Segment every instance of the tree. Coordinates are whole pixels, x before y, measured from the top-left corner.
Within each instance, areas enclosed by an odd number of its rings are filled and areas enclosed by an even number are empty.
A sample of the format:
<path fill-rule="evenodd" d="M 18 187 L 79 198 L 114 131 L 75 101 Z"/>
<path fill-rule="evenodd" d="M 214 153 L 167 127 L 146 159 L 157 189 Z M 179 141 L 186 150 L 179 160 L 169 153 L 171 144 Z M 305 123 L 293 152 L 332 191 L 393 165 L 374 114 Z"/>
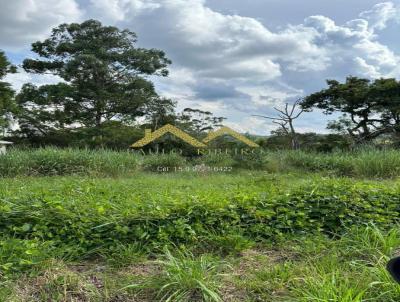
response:
<path fill-rule="evenodd" d="M 150 102 L 147 106 L 147 112 L 146 116 L 152 130 L 155 130 L 167 124 L 174 124 L 177 118 L 175 111 L 176 102 L 166 98 L 161 98 L 154 102 Z"/>
<path fill-rule="evenodd" d="M 336 121 L 329 123 L 328 128 L 341 132 L 345 131 L 352 137 L 355 142 L 365 142 L 370 141 L 383 134 L 391 133 L 399 137 L 400 135 L 400 83 L 394 79 L 379 79 L 372 81 L 355 77 L 348 77 L 345 83 L 341 83 L 335 80 L 327 80 L 328 88 L 312 94 L 306 97 L 301 104 L 302 108 L 308 110 L 315 107 L 324 110 L 324 114 L 331 114 L 335 112 L 342 112 L 343 116 Z"/>
<path fill-rule="evenodd" d="M 45 85 L 38 87 L 29 83 L 22 86 L 20 93 L 16 96 L 16 101 L 19 107 L 17 115 L 19 124 L 20 131 L 29 137 L 46 135 L 57 130 L 62 130 L 73 124 L 74 120 L 73 112 L 69 110 L 64 101 L 64 100 L 68 94 L 72 94 L 72 89 L 67 83 L 60 83 L 53 85 Z"/>
<path fill-rule="evenodd" d="M 74 127 L 76 125 L 89 127 L 93 126 L 98 127 L 104 122 L 112 120 L 131 121 L 146 114 L 149 103 L 160 101 L 148 76 L 168 76 L 167 66 L 171 63 L 165 56 L 163 51 L 153 49 L 135 48 L 136 34 L 126 29 L 122 30 L 111 26 L 103 26 L 99 21 L 89 20 L 82 23 L 63 24 L 53 29 L 50 38 L 32 44 L 32 49 L 41 59 L 24 59 L 23 68 L 28 72 L 41 74 L 48 73 L 60 77 L 63 81 L 57 84 L 38 87 L 31 84 L 26 84 L 18 97 L 18 103 L 21 109 L 19 116 L 20 123 L 29 131 L 44 132 L 50 130 Z"/>
<path fill-rule="evenodd" d="M 260 115 L 252 115 L 259 117 L 272 120 L 272 122 L 279 125 L 281 127 L 275 131 L 278 134 L 282 134 L 282 133 L 286 135 L 290 138 L 292 149 L 299 149 L 300 147 L 298 136 L 297 132 L 295 131 L 294 124 L 294 120 L 300 117 L 300 116 L 304 111 L 303 109 L 299 109 L 300 100 L 298 100 L 292 104 L 290 110 L 287 102 L 284 109 L 279 109 L 275 107 L 274 108 L 278 113 L 278 117 L 272 117 Z"/>
<path fill-rule="evenodd" d="M 179 117 L 179 121 L 193 132 L 198 135 L 202 133 L 207 132 L 217 127 L 223 126 L 220 124 L 227 118 L 223 117 L 218 117 L 214 116 L 212 112 L 199 110 L 200 109 L 185 108 Z"/>
<path fill-rule="evenodd" d="M 11 112 L 15 109 L 14 96 L 14 92 L 12 89 L 10 84 L 1 80 L 9 73 L 16 73 L 16 67 L 10 64 L 5 55 L 3 51 L 0 51 L 0 130 L 4 131 L 7 126 L 9 125 L 9 121 Z"/>

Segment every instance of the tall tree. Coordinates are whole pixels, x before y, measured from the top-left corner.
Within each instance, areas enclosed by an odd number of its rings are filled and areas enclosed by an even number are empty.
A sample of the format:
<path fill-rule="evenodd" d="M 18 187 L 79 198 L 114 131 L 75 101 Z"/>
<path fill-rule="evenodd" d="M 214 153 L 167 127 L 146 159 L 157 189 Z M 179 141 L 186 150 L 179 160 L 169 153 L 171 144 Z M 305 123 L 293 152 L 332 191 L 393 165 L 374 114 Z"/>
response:
<path fill-rule="evenodd" d="M 163 51 L 153 49 L 135 48 L 136 34 L 126 29 L 122 30 L 111 26 L 103 26 L 99 21 L 89 20 L 82 23 L 63 24 L 53 29 L 50 38 L 32 44 L 32 51 L 38 55 L 41 59 L 25 59 L 22 67 L 28 72 L 41 74 L 49 73 L 59 77 L 64 81 L 57 84 L 37 87 L 29 83 L 23 87 L 17 101 L 22 110 L 19 116 L 20 123 L 37 131 L 42 132 L 48 129 L 56 129 L 75 125 L 94 126 L 99 127 L 102 123 L 113 119 L 124 120 L 133 120 L 139 116 L 144 116 L 149 103 L 158 101 L 158 97 L 149 76 L 168 76 L 167 66 L 171 63 L 165 56 Z"/>
<path fill-rule="evenodd" d="M 10 115 L 13 110 L 15 106 L 14 99 L 14 92 L 12 89 L 10 84 L 1 80 L 9 73 L 16 73 L 16 67 L 11 64 L 7 59 L 3 51 L 0 50 L 0 131 L 0 135 L 2 135 L 5 129 L 9 124 Z"/>
<path fill-rule="evenodd" d="M 318 108 L 324 110 L 324 114 L 331 114 L 335 112 L 340 112 L 344 115 L 336 121 L 329 124 L 328 127 L 339 131 L 345 131 L 357 142 L 364 142 L 369 141 L 383 134 L 393 134 L 400 137 L 400 82 L 393 79 L 378 79 L 373 81 L 355 77 L 348 77 L 344 84 L 334 80 L 327 80 L 328 88 L 312 94 L 306 97 L 301 104 L 302 108 L 307 109 Z"/>
<path fill-rule="evenodd" d="M 146 118 L 147 116 L 147 121 L 152 130 L 155 130 L 164 125 L 169 124 L 174 124 L 177 118 L 175 111 L 176 102 L 166 98 L 160 98 L 154 102 L 150 102 L 147 106 L 147 110 Z"/>

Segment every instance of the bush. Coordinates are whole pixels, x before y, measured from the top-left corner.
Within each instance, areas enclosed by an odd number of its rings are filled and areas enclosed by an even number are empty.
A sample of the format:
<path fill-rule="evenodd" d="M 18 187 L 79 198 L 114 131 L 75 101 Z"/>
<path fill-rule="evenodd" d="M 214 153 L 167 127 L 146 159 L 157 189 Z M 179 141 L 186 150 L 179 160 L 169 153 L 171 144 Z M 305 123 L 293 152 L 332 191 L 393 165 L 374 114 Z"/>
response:
<path fill-rule="evenodd" d="M 353 164 L 354 174 L 360 176 L 378 178 L 388 178 L 393 177 L 400 176 L 400 152 L 397 150 L 380 150 L 368 148 L 360 151 L 355 157 L 352 162 Z"/>
<path fill-rule="evenodd" d="M 353 168 L 351 160 L 346 154 L 339 153 L 331 154 L 326 154 L 313 152 L 295 151 L 287 151 L 279 154 L 279 159 L 283 167 L 287 168 L 291 167 L 302 171 L 313 172 L 322 172 L 333 173 L 340 176 L 351 175 Z"/>
<path fill-rule="evenodd" d="M 38 239 L 29 240 L 25 239 L 5 238 L 0 238 L 0 280 L 3 274 L 6 276 L 10 274 L 18 273 L 32 268 L 36 266 L 40 266 L 44 260 L 48 259 L 49 255 L 54 255 L 51 250 L 52 242 L 43 242 Z"/>

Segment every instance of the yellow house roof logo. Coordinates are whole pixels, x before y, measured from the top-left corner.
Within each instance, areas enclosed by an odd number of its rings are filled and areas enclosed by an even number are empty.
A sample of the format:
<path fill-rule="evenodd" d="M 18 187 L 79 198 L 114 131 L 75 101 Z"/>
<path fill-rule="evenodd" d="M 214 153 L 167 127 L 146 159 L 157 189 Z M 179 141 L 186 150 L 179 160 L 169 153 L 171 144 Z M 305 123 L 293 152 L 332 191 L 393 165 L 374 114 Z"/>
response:
<path fill-rule="evenodd" d="M 233 137 L 251 147 L 259 147 L 259 145 L 248 139 L 248 138 L 241 134 L 225 126 L 215 131 L 211 131 L 203 141 L 206 144 L 216 138 L 227 134 Z"/>
<path fill-rule="evenodd" d="M 152 132 L 150 129 L 145 129 L 145 136 L 130 146 L 134 148 L 139 148 L 144 146 L 150 143 L 168 133 L 172 134 L 187 143 L 193 146 L 198 148 L 202 148 L 206 147 L 206 144 L 218 137 L 225 135 L 229 135 L 233 137 L 251 147 L 260 147 L 258 145 L 247 138 L 241 134 L 225 126 L 215 131 L 209 132 L 206 138 L 201 142 L 191 136 L 185 132 L 178 128 L 172 125 L 168 124 Z"/>

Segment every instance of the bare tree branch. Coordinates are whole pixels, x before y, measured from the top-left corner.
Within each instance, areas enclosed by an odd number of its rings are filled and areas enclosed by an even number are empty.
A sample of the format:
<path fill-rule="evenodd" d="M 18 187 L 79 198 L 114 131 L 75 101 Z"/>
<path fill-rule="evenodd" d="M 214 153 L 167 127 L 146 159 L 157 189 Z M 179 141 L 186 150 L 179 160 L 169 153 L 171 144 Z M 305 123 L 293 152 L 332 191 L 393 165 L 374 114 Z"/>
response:
<path fill-rule="evenodd" d="M 284 109 L 280 109 L 273 106 L 274 110 L 278 112 L 278 116 L 274 117 L 259 115 L 252 115 L 254 116 L 272 120 L 272 122 L 280 126 L 285 133 L 291 137 L 292 145 L 292 149 L 298 149 L 299 145 L 297 136 L 298 136 L 295 130 L 293 123 L 294 120 L 300 117 L 304 110 L 299 107 L 301 100 L 297 99 L 292 105 L 289 110 L 289 103 L 285 103 Z M 295 111 L 300 110 L 297 112 Z"/>

